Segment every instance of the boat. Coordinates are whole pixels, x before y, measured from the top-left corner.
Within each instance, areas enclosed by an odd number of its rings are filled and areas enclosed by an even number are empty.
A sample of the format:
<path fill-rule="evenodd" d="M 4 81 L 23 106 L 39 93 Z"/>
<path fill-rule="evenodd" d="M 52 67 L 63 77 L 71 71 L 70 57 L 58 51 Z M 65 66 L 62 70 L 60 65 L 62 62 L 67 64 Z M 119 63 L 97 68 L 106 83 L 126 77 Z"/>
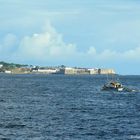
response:
<path fill-rule="evenodd" d="M 102 90 L 113 91 L 124 91 L 125 88 L 123 86 L 120 82 L 116 81 L 109 81 L 108 83 L 104 84 L 104 87 L 103 85 Z"/>
<path fill-rule="evenodd" d="M 111 91 L 124 92 L 136 92 L 134 93 L 140 92 L 140 90 L 136 89 L 134 89 L 124 86 L 118 81 L 111 81 L 107 82 L 107 83 L 103 85 L 102 90 L 107 91 Z"/>
<path fill-rule="evenodd" d="M 138 89 L 132 88 L 125 85 L 125 87 L 120 81 L 118 75 L 108 75 L 107 73 L 106 77 L 107 75 L 107 82 L 105 83 L 101 89 L 101 90 L 106 91 L 110 91 L 123 92 L 127 92 L 140 93 L 140 90 Z"/>

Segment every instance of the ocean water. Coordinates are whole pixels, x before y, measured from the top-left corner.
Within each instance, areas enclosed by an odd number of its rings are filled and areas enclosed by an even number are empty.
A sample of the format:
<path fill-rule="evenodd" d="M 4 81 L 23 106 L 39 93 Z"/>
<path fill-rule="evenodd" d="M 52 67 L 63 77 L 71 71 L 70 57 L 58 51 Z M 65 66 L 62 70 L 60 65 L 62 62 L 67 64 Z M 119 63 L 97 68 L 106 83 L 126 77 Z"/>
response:
<path fill-rule="evenodd" d="M 125 140 L 140 139 L 140 93 L 110 92 L 101 91 L 100 89 L 106 80 L 105 76 L 84 76 L 50 75 L 9 75 L 1 74 L 0 77 L 0 140 Z M 120 80 L 124 85 L 128 85 L 134 88 L 140 89 L 140 76 L 120 76 Z"/>

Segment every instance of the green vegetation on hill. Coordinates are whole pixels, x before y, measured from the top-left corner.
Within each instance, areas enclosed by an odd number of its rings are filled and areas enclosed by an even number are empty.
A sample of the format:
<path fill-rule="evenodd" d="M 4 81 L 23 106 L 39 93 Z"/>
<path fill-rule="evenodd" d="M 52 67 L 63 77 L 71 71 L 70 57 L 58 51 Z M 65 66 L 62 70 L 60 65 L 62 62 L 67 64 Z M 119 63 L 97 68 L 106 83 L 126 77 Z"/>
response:
<path fill-rule="evenodd" d="M 0 67 L 0 72 L 2 72 L 6 70 L 11 70 L 15 68 L 19 68 L 24 67 L 29 65 L 27 65 L 17 64 L 4 62 L 2 61 L 0 61 L 0 65 L 2 65 L 1 69 Z"/>

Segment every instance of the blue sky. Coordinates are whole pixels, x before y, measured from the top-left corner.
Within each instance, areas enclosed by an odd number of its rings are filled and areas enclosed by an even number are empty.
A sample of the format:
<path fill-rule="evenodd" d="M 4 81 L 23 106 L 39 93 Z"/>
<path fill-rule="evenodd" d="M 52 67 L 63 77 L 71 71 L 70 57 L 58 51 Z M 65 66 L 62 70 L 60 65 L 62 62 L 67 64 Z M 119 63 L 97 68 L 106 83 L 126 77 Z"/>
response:
<path fill-rule="evenodd" d="M 63 64 L 67 66 L 95 67 L 108 68 L 114 68 L 118 74 L 140 74 L 140 16 L 140 2 L 137 0 L 66 0 L 0 0 L 0 60 L 11 62 L 20 63 L 40 65 L 59 65 Z"/>

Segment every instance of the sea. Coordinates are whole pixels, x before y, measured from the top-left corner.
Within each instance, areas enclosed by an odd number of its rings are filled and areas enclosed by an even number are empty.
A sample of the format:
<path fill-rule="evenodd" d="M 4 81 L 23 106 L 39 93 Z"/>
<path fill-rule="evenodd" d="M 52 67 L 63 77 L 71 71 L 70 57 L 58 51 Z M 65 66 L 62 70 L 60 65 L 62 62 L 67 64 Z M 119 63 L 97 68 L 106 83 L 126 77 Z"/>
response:
<path fill-rule="evenodd" d="M 52 75 L 30 74 L 17 75 L 11 74 L 0 74 L 0 140 L 136 140 L 140 139 L 140 93 L 119 92 L 103 91 L 101 89 L 103 85 L 106 81 L 106 76 L 98 75 Z M 126 76 L 122 75 L 118 76 L 121 83 L 125 85 L 136 89 L 140 89 L 140 76 Z"/>

